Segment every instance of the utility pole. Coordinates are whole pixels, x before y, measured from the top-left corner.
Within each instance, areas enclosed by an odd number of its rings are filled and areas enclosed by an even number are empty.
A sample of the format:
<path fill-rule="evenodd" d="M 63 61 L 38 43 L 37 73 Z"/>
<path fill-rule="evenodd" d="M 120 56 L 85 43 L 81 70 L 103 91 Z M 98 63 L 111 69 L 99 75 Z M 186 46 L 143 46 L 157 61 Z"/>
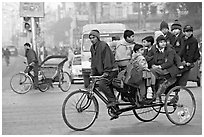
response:
<path fill-rule="evenodd" d="M 25 22 L 23 23 L 25 23 L 24 28 L 27 32 L 28 33 L 32 33 L 32 47 L 35 51 L 38 57 L 37 37 L 36 28 L 36 22 L 35 18 L 44 18 L 44 3 L 42 2 L 20 2 L 20 17 L 23 17 Z"/>
<path fill-rule="evenodd" d="M 38 57 L 38 51 L 36 39 L 36 25 L 35 18 L 33 17 L 31 17 L 31 23 L 32 37 L 32 44 L 33 48 L 35 51 Z"/>

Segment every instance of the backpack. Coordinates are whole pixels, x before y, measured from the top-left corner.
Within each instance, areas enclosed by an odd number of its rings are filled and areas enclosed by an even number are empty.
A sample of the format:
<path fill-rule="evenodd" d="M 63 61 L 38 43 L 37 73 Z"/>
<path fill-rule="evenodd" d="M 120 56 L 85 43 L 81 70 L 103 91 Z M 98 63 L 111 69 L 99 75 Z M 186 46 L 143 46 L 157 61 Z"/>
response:
<path fill-rule="evenodd" d="M 119 72 L 117 78 L 114 78 L 112 83 L 115 87 L 119 88 L 123 88 L 124 86 L 124 84 L 129 85 L 133 87 L 138 87 L 142 81 L 143 79 L 143 72 L 139 67 L 139 65 L 137 61 L 132 61 L 134 62 L 130 62 L 127 66 L 126 69 L 123 70 Z"/>
<path fill-rule="evenodd" d="M 125 84 L 135 87 L 140 86 L 138 85 L 142 82 L 143 78 L 143 73 L 141 69 L 140 70 L 139 66 L 137 62 L 130 62 L 127 67 L 126 70 L 124 82 Z"/>
<path fill-rule="evenodd" d="M 113 52 L 115 55 L 114 54 L 115 58 L 115 59 L 119 67 L 122 66 L 127 66 L 131 58 L 132 52 L 132 48 L 129 46 L 127 46 L 123 44 L 120 44 L 116 46 Z"/>

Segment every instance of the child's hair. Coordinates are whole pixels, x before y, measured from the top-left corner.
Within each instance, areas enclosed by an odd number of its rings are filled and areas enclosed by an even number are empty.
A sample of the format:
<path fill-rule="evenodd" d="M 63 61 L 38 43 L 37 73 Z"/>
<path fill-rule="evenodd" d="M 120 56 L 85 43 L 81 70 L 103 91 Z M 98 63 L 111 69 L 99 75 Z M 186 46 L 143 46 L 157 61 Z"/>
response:
<path fill-rule="evenodd" d="M 143 45 L 135 43 L 133 50 L 135 53 L 140 49 L 143 48 Z"/>
<path fill-rule="evenodd" d="M 125 30 L 124 32 L 124 36 L 123 34 L 124 39 L 128 39 L 126 38 L 129 37 L 135 34 L 134 33 L 132 30 Z"/>
<path fill-rule="evenodd" d="M 143 37 L 142 41 L 145 40 L 148 42 L 151 42 L 151 46 L 152 44 L 153 46 L 154 40 L 153 36 L 148 36 L 144 38 Z"/>

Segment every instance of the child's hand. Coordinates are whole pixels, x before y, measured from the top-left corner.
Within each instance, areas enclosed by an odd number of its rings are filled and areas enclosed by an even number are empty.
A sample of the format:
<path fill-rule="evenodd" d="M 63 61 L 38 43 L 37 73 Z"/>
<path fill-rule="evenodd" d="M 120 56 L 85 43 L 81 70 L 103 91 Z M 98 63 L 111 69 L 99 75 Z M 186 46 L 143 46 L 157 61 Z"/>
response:
<path fill-rule="evenodd" d="M 142 69 L 144 70 L 147 71 L 151 71 L 147 68 Z"/>

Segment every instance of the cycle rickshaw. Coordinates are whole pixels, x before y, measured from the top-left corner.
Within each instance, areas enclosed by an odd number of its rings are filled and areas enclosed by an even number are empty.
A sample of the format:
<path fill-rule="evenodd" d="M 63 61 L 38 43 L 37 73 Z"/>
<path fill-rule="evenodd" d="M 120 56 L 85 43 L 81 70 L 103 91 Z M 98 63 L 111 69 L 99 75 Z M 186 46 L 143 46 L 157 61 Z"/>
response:
<path fill-rule="evenodd" d="M 53 56 L 48 56 L 45 60 L 40 63 L 38 67 L 38 89 L 42 92 L 44 92 L 48 90 L 52 83 L 57 82 L 59 87 L 63 92 L 67 92 L 70 88 L 71 84 L 71 80 L 70 75 L 66 72 L 63 71 L 63 67 L 65 62 L 68 60 L 67 56 L 55 55 L 51 55 Z M 28 72 L 28 71 L 30 67 L 31 66 L 27 65 L 25 70 L 16 74 L 13 76 L 12 77 L 10 81 L 10 85 L 13 91 L 19 94 L 24 94 L 26 93 L 32 88 L 33 84 L 34 72 L 32 71 Z M 56 65 L 58 66 L 52 66 L 54 65 L 45 63 L 52 59 L 60 59 L 63 60 Z"/>
<path fill-rule="evenodd" d="M 195 113 L 196 107 L 196 103 L 193 94 L 190 90 L 185 87 L 179 86 L 175 86 L 174 84 L 165 89 L 169 92 L 165 92 L 157 97 L 156 100 L 150 103 L 139 106 L 135 103 L 135 99 L 137 95 L 131 93 L 141 89 L 135 87 L 127 86 L 126 85 L 127 95 L 129 102 L 123 102 L 116 104 L 119 106 L 119 110 L 117 110 L 113 107 L 108 108 L 108 114 L 111 116 L 117 114 L 119 118 L 125 112 L 129 111 L 133 111 L 133 115 L 141 121 L 145 122 L 149 122 L 155 119 L 160 113 L 165 114 L 170 121 L 174 124 L 179 125 L 185 125 L 191 121 Z M 87 129 L 94 123 L 97 118 L 99 114 L 99 104 L 97 98 L 94 96 L 98 96 L 106 105 L 108 103 L 107 99 L 102 95 L 98 88 L 98 81 L 102 78 L 99 76 L 92 76 L 92 84 L 88 90 L 81 89 L 71 92 L 65 99 L 62 106 L 62 115 L 63 119 L 67 126 L 74 130 L 78 131 L 82 131 Z M 116 99 L 119 99 L 120 93 L 119 91 Z"/>

